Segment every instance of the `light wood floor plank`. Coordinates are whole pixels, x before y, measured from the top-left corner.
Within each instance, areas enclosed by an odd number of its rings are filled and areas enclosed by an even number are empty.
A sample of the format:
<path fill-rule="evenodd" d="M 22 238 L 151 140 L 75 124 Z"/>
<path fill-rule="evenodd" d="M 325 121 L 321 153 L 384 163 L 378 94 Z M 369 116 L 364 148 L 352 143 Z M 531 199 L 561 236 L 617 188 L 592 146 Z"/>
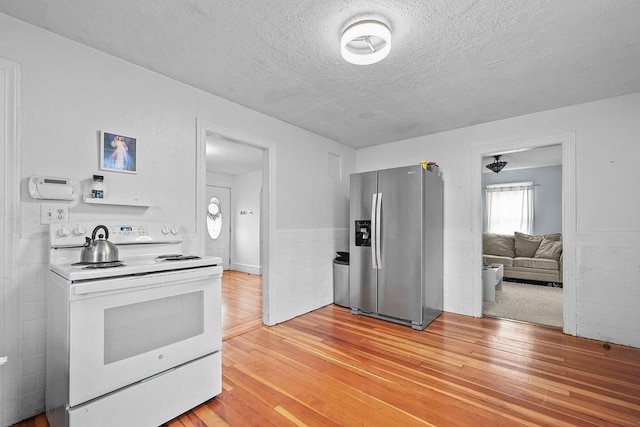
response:
<path fill-rule="evenodd" d="M 223 300 L 222 313 L 223 341 L 251 330 L 262 325 L 262 276 L 230 270 L 223 273 L 222 286 L 222 296 Z"/>

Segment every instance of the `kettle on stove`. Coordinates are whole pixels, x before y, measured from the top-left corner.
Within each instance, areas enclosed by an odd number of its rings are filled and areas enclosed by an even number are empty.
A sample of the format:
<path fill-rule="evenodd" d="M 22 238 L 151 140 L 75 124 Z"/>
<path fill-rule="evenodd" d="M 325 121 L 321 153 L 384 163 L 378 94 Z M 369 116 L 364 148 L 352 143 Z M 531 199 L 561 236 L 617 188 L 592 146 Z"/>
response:
<path fill-rule="evenodd" d="M 118 261 L 118 247 L 113 243 L 108 241 L 109 235 L 107 227 L 103 225 L 99 225 L 94 228 L 91 238 L 86 237 L 86 242 L 81 253 L 81 263 L 98 263 Z M 96 235 L 99 229 L 103 229 L 105 233 L 98 235 L 98 239 L 96 241 Z"/>

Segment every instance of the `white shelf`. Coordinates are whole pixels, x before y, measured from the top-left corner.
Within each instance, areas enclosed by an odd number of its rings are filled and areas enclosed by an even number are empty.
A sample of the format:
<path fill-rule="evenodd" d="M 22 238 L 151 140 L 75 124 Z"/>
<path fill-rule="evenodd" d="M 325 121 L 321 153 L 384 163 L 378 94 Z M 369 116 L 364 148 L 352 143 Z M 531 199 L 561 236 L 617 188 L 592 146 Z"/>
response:
<path fill-rule="evenodd" d="M 83 202 L 87 204 L 106 205 L 134 206 L 141 207 L 148 207 L 152 205 L 151 200 L 143 199 L 139 198 L 129 199 L 115 199 L 109 198 L 101 199 L 88 197 L 87 195 L 83 195 Z"/>

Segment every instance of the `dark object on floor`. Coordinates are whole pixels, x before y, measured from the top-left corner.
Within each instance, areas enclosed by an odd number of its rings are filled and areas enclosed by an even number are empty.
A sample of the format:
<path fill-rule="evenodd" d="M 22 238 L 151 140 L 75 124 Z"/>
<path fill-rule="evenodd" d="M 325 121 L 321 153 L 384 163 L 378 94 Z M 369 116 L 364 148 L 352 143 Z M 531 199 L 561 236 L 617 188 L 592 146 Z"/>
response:
<path fill-rule="evenodd" d="M 510 278 L 504 277 L 505 282 L 506 281 L 518 283 L 529 284 L 533 285 L 542 286 L 561 288 L 563 287 L 563 283 L 551 282 L 537 281 L 533 280 L 521 279 Z"/>

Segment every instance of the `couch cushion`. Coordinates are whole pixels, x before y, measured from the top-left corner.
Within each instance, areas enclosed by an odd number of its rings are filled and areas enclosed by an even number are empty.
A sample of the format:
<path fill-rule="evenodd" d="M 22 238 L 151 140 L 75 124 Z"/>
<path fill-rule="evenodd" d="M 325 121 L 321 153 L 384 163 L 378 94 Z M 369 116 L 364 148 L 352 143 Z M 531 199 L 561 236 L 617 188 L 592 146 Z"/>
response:
<path fill-rule="evenodd" d="M 513 261 L 513 267 L 524 267 L 529 268 L 549 270 L 559 271 L 559 265 L 558 261 L 550 259 L 539 258 L 523 257 L 516 257 Z"/>
<path fill-rule="evenodd" d="M 533 258 L 543 238 L 542 236 L 533 236 L 523 233 L 518 232 L 514 232 L 515 239 L 515 257 L 522 257 Z"/>
<path fill-rule="evenodd" d="M 559 241 L 561 240 L 561 234 L 557 233 L 545 235 L 530 235 L 518 232 L 514 232 L 514 239 L 515 257 L 526 257 L 530 258 L 534 257 L 537 250 L 542 240 L 546 238 L 550 240 Z"/>
<path fill-rule="evenodd" d="M 483 233 L 483 254 L 488 255 L 492 255 L 512 258 L 515 256 L 514 249 L 514 236 L 489 233 Z"/>
<path fill-rule="evenodd" d="M 512 257 L 508 257 L 492 255 L 485 255 L 487 254 L 483 255 L 483 263 L 488 264 L 501 264 L 505 266 L 506 267 L 511 267 L 513 264 L 513 259 Z"/>
<path fill-rule="evenodd" d="M 559 260 L 563 250 L 562 241 L 555 241 L 545 237 L 541 242 L 535 254 L 534 258 L 538 258 L 551 259 L 558 261 Z"/>

